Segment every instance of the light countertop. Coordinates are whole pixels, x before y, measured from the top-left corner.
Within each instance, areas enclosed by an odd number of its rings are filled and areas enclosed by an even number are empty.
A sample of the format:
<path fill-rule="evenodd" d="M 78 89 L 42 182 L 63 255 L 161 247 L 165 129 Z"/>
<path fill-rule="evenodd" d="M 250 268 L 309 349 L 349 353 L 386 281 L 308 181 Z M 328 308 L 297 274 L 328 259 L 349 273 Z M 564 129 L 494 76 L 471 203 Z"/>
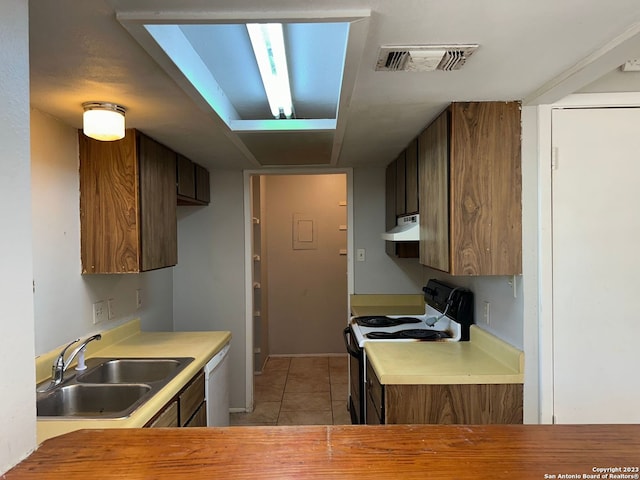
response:
<path fill-rule="evenodd" d="M 470 332 L 470 341 L 466 342 L 366 342 L 364 348 L 368 359 L 382 384 L 493 384 L 524 383 L 524 356 L 523 352 L 472 324 Z"/>
<path fill-rule="evenodd" d="M 190 364 L 148 401 L 140 407 L 129 418 L 117 419 L 91 420 L 87 419 L 57 420 L 42 419 L 37 421 L 37 439 L 39 443 L 46 439 L 68 432 L 81 429 L 125 428 L 142 427 L 168 402 L 183 388 L 186 384 L 231 338 L 231 333 L 227 331 L 173 332 L 141 332 L 139 320 L 134 320 L 126 324 L 102 333 L 102 340 L 91 342 L 87 349 L 87 357 L 195 357 Z M 60 350 L 57 349 L 36 358 L 36 375 L 39 383 L 49 377 L 53 360 Z"/>

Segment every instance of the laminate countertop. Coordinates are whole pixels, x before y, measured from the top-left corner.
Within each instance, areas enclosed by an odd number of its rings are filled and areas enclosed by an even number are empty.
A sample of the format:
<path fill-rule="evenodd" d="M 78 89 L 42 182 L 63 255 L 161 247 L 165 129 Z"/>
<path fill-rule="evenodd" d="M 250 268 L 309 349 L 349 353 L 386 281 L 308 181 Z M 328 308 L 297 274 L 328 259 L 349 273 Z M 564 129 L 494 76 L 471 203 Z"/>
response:
<path fill-rule="evenodd" d="M 49 438 L 76 430 L 85 429 L 102 429 L 142 427 L 187 384 L 190 379 L 201 370 L 208 361 L 230 341 L 231 333 L 227 331 L 171 332 L 141 332 L 139 320 L 134 320 L 116 328 L 102 333 L 102 340 L 88 343 L 86 358 L 97 357 L 122 358 L 131 357 L 194 357 L 193 361 L 182 371 L 157 393 L 128 417 L 119 419 L 37 419 L 37 441 L 41 442 Z M 38 382 L 44 381 L 51 376 L 51 365 L 60 350 L 56 349 L 36 358 L 36 377 Z M 73 374 L 73 366 L 67 372 Z"/>
<path fill-rule="evenodd" d="M 367 359 L 376 373 L 381 384 L 504 384 L 524 382 L 524 353 L 473 324 L 470 329 L 470 341 L 458 342 L 367 342 L 364 347 Z"/>
<path fill-rule="evenodd" d="M 372 426 L 223 427 L 215 428 L 86 430 L 74 432 L 48 440 L 28 458 L 1 477 L 7 480 L 37 480 L 138 479 L 288 479 L 350 479 L 455 480 L 502 479 L 534 480 L 568 478 L 637 479 L 640 465 L 640 425 L 386 425 Z"/>
<path fill-rule="evenodd" d="M 351 314 L 358 316 L 381 315 L 419 315 L 425 313 L 425 304 L 423 295 L 407 294 L 352 294 L 350 297 L 350 306 Z"/>

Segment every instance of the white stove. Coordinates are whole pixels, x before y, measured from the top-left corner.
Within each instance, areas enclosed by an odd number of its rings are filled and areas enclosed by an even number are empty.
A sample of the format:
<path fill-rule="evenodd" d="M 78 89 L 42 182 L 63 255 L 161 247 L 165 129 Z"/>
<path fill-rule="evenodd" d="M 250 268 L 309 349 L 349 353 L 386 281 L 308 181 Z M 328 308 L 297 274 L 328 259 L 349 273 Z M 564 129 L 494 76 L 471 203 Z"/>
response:
<path fill-rule="evenodd" d="M 451 286 L 433 279 L 424 288 L 425 310 L 423 314 L 413 316 L 389 315 L 360 317 L 356 316 L 350 318 L 348 326 L 344 330 L 345 347 L 349 356 L 349 407 L 353 424 L 366 424 L 366 354 L 364 346 L 368 342 L 409 342 L 424 341 L 453 342 L 469 340 L 469 329 L 473 321 L 473 293 L 467 289 Z"/>
<path fill-rule="evenodd" d="M 461 324 L 429 305 L 425 303 L 425 313 L 420 315 L 396 315 L 361 317 L 355 316 L 350 318 L 350 325 L 359 347 L 363 349 L 365 342 L 376 341 L 411 342 L 422 341 L 438 341 L 451 342 L 460 341 L 462 336 L 462 328 Z M 375 324 L 395 323 L 394 321 L 403 323 L 387 326 L 369 326 L 370 323 Z M 386 319 L 391 320 L 386 323 Z M 369 318 L 373 321 L 368 322 Z"/>

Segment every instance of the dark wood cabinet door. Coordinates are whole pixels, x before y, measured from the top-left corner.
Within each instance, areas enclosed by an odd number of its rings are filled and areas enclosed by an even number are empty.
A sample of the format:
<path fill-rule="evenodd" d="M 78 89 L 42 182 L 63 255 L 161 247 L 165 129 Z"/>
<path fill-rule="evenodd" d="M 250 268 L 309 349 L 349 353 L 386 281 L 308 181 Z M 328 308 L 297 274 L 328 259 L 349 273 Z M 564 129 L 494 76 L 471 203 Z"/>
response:
<path fill-rule="evenodd" d="M 403 151 L 397 158 L 395 162 L 396 164 L 396 185 L 395 189 L 396 193 L 396 209 L 395 213 L 397 217 L 406 214 L 406 187 L 405 183 L 406 179 L 406 167 L 405 152 Z"/>
<path fill-rule="evenodd" d="M 189 159 L 179 154 L 177 156 L 177 195 L 186 197 L 192 199 L 196 198 L 196 175 L 195 164 Z"/>
<path fill-rule="evenodd" d="M 408 214 L 419 213 L 418 166 L 418 138 L 415 138 L 407 147 L 405 156 L 406 160 L 405 171 L 405 192 L 406 202 L 405 213 Z"/>
<path fill-rule="evenodd" d="M 196 193 L 195 198 L 199 201 L 208 204 L 210 201 L 210 180 L 209 171 L 205 168 L 195 163 Z"/>
<path fill-rule="evenodd" d="M 139 143 L 138 148 L 140 176 L 141 262 L 141 270 L 146 271 L 176 265 L 177 261 L 176 172 L 176 157 L 173 151 L 144 135 L 139 133 Z"/>
<path fill-rule="evenodd" d="M 438 270 L 449 271 L 449 132 L 449 120 L 448 111 L 444 111 L 419 137 L 419 156 L 421 212 L 420 217 L 420 262 L 425 265 Z"/>

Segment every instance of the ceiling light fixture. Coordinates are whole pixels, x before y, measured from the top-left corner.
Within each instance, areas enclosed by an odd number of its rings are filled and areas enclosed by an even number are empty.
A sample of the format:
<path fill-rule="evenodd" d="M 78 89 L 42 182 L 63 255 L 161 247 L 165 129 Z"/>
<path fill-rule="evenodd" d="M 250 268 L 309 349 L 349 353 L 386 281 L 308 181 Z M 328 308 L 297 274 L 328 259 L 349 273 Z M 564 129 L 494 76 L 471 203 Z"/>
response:
<path fill-rule="evenodd" d="M 105 102 L 86 102 L 82 104 L 84 110 L 83 117 L 83 132 L 86 136 L 102 141 L 110 141 L 122 139 L 125 134 L 125 108 L 116 104 Z"/>
<path fill-rule="evenodd" d="M 282 23 L 270 23 L 268 24 L 250 24 L 246 25 L 267 96 L 271 111 L 275 118 L 292 118 L 293 110 L 284 42 Z"/>

